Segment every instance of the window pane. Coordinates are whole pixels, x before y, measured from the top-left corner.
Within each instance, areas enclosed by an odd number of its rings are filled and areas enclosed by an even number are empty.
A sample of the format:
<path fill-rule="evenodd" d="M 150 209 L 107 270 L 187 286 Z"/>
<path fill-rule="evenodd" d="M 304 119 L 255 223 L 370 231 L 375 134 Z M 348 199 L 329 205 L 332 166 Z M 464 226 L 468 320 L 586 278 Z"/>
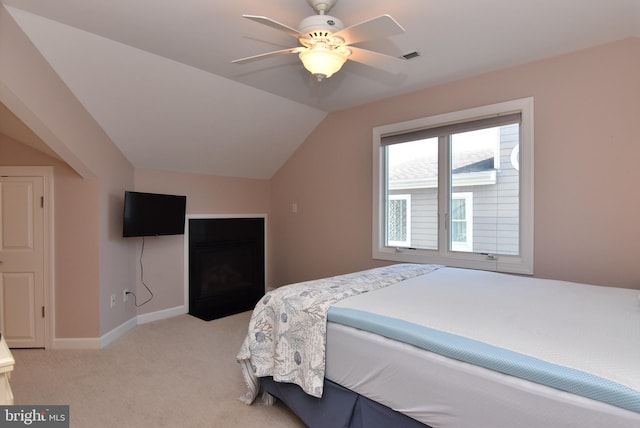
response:
<path fill-rule="evenodd" d="M 514 124 L 451 135 L 451 193 L 471 193 L 473 204 L 471 218 L 467 218 L 465 223 L 467 230 L 472 231 L 473 236 L 467 237 L 467 241 L 474 244 L 464 251 L 508 255 L 519 255 L 519 175 L 516 162 L 512 162 L 512 152 L 517 149 L 519 142 L 519 124 Z M 451 208 L 451 248 L 456 249 L 454 242 L 460 241 L 461 233 L 458 223 L 462 218 L 461 206 L 465 203 L 462 199 L 456 200 L 452 195 Z"/>
<path fill-rule="evenodd" d="M 452 230 L 451 237 L 452 241 L 456 243 L 466 243 L 467 237 L 466 222 L 458 221 L 453 221 L 451 227 L 451 232 Z"/>
<path fill-rule="evenodd" d="M 387 171 L 387 212 L 386 233 L 388 246 L 409 246 L 422 249 L 438 249 L 438 138 L 432 138 L 428 139 L 390 145 L 386 147 Z M 405 240 L 395 239 L 401 237 L 395 233 L 402 227 L 398 222 L 396 200 L 399 195 L 407 195 L 411 202 L 407 206 L 406 219 L 408 235 Z M 396 242 L 403 241 L 404 245 Z"/>
<path fill-rule="evenodd" d="M 466 220 L 465 201 L 461 199 L 453 199 L 451 205 L 451 216 L 453 221 L 460 220 Z"/>
<path fill-rule="evenodd" d="M 473 209 L 473 193 L 469 192 L 462 193 L 452 193 L 451 200 L 450 247 L 452 251 L 460 251 L 469 252 L 473 251 L 473 221 L 472 217 Z"/>
<path fill-rule="evenodd" d="M 467 226 L 466 199 L 453 199 L 451 202 L 451 239 L 452 243 L 459 243 L 466 244 L 467 240 Z"/>
<path fill-rule="evenodd" d="M 407 229 L 407 223 L 408 219 L 407 214 L 407 201 L 403 199 L 390 199 L 388 213 L 389 220 L 388 237 L 388 241 L 392 244 L 395 242 L 408 242 Z"/>

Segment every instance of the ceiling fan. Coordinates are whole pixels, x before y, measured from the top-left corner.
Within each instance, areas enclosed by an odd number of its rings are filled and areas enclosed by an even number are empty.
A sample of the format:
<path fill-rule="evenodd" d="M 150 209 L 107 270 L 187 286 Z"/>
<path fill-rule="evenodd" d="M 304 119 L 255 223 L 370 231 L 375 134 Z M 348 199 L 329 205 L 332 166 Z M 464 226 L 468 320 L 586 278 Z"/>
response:
<path fill-rule="evenodd" d="M 300 46 L 290 48 L 238 59 L 231 62 L 240 64 L 284 54 L 296 53 L 306 69 L 319 81 L 329 77 L 339 70 L 346 61 L 350 60 L 390 71 L 396 71 L 405 60 L 395 57 L 353 46 L 353 45 L 364 41 L 383 38 L 404 33 L 404 29 L 389 15 L 383 15 L 346 28 L 338 18 L 326 14 L 336 4 L 337 0 L 306 0 L 317 14 L 304 18 L 296 29 L 264 16 L 242 15 L 246 18 L 284 32 L 298 39 Z"/>

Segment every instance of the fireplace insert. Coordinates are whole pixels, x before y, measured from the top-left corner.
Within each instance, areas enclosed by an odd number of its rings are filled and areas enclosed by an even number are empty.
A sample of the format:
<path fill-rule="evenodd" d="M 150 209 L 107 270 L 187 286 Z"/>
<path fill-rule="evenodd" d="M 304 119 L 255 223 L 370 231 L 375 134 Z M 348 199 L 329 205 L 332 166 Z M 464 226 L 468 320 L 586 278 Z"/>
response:
<path fill-rule="evenodd" d="M 189 313 L 206 321 L 253 309 L 258 300 L 264 295 L 265 285 L 265 218 L 209 218 L 207 219 L 189 219 Z"/>

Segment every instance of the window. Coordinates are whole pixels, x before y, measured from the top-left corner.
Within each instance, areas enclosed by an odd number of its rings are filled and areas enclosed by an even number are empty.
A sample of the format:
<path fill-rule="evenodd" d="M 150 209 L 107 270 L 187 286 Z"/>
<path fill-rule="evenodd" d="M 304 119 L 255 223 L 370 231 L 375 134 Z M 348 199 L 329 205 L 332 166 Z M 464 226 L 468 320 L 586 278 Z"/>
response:
<path fill-rule="evenodd" d="M 387 244 L 390 246 L 405 247 L 410 247 L 411 227 L 411 195 L 405 194 L 400 194 L 396 195 L 389 195 L 387 216 L 388 220 L 387 237 Z"/>
<path fill-rule="evenodd" d="M 374 128 L 374 156 L 373 257 L 384 260 L 435 263 L 453 266 L 533 274 L 533 98 L 519 100 Z"/>
<path fill-rule="evenodd" d="M 469 252 L 473 251 L 473 192 L 465 192 L 463 193 L 453 193 L 451 203 L 451 245 L 453 251 L 464 251 Z"/>

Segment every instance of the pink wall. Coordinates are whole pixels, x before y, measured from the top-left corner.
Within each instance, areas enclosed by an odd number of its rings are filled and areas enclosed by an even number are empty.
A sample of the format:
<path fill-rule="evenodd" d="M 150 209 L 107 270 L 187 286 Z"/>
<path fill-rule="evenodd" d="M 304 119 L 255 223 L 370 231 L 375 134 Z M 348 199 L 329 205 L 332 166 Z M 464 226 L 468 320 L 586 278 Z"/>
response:
<path fill-rule="evenodd" d="M 56 337 L 96 337 L 99 331 L 98 306 L 99 281 L 98 274 L 98 220 L 97 181 L 83 179 L 65 163 L 60 161 L 0 134 L 0 164 L 4 166 L 53 166 L 54 174 L 54 249 L 55 255 L 53 268 L 55 288 Z"/>
<path fill-rule="evenodd" d="M 385 262 L 371 260 L 372 182 L 372 127 L 530 96 L 535 97 L 535 239 L 534 262 L 535 276 L 640 289 L 640 227 L 637 219 L 640 203 L 636 186 L 640 183 L 640 140 L 640 39 L 631 39 L 600 47 L 439 86 L 329 115 L 272 179 L 273 278 L 274 284 L 278 285 L 377 266 Z M 291 203 L 298 203 L 298 214 L 291 213 Z"/>
<path fill-rule="evenodd" d="M 84 220 L 94 222 L 99 237 L 95 243 L 90 239 L 84 241 L 85 245 L 96 244 L 87 250 L 98 260 L 80 269 L 98 268 L 94 273 L 98 279 L 98 300 L 83 309 L 90 318 L 86 319 L 69 315 L 69 319 L 59 320 L 60 325 L 79 326 L 94 326 L 97 317 L 99 330 L 92 333 L 91 337 L 102 336 L 136 316 L 134 308 L 122 305 L 111 308 L 109 297 L 113 294 L 119 296 L 135 274 L 133 254 L 134 247 L 122 240 L 120 222 L 122 214 L 122 190 L 133 183 L 133 167 L 55 73 L 4 8 L 0 8 L 0 73 L 3 83 L 0 87 L 0 101 L 76 172 L 94 183 L 83 183 L 93 188 L 96 193 L 82 203 L 95 203 L 91 214 L 98 217 Z M 60 337 L 78 337 L 70 332 L 60 331 Z M 66 312 L 60 312 L 59 317 L 67 316 Z"/>
<path fill-rule="evenodd" d="M 224 214 L 247 215 L 269 214 L 270 185 L 268 180 L 246 179 L 170 172 L 145 169 L 135 169 L 135 189 L 131 190 L 183 195 L 187 195 L 187 215 L 219 215 Z M 143 261 L 145 282 L 152 290 L 154 297 L 150 302 L 139 308 L 139 315 L 184 305 L 184 236 L 164 236 L 160 237 L 145 238 L 145 249 Z M 138 277 L 136 281 L 136 292 L 142 300 L 149 295 L 140 283 L 138 265 Z M 136 242 L 136 257 L 139 261 L 142 240 L 138 238 L 127 238 Z"/>

